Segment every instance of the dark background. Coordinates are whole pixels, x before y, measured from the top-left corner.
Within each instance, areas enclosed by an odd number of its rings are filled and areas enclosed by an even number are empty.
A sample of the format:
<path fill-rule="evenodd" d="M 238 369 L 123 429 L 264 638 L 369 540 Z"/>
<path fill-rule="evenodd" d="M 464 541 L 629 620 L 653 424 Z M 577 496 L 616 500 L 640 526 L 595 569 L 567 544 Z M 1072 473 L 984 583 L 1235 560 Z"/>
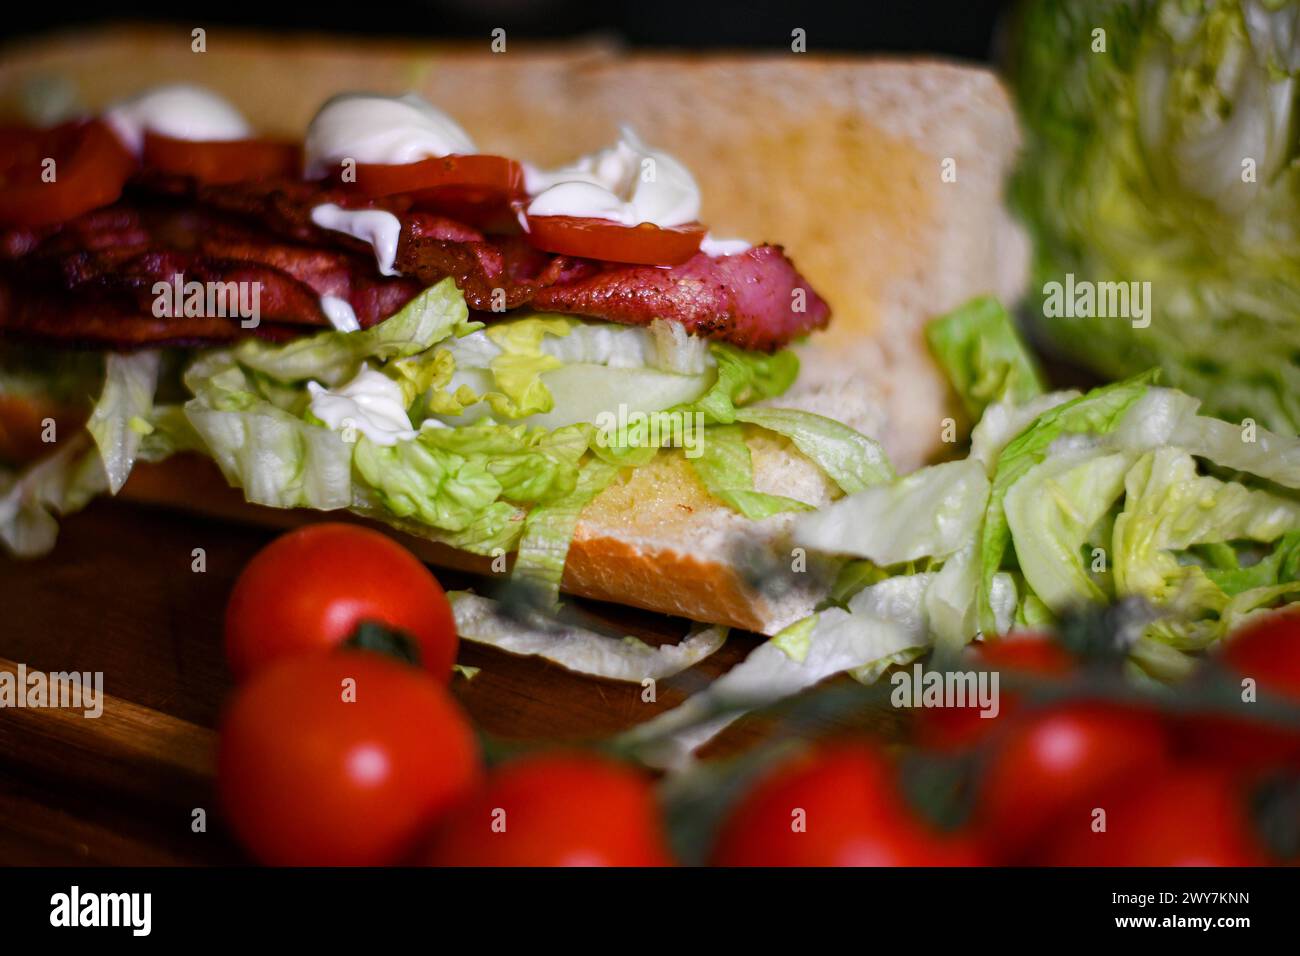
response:
<path fill-rule="evenodd" d="M 9 4 L 0 27 L 0 36 L 12 43 L 32 34 L 76 26 L 127 20 L 173 21 L 195 26 L 234 25 L 284 30 L 487 39 L 493 27 L 505 27 L 509 38 L 566 38 L 595 32 L 620 38 L 631 46 L 713 49 L 721 48 L 788 49 L 792 28 L 806 29 L 809 51 L 862 51 L 927 52 L 970 59 L 987 59 L 993 44 L 999 11 L 1008 5 L 1004 0 L 861 0 L 857 3 L 739 2 L 732 0 L 636 0 L 620 3 L 591 0 L 383 0 L 296 4 L 239 0 L 192 3 L 160 2 L 90 3 L 63 2 Z"/>

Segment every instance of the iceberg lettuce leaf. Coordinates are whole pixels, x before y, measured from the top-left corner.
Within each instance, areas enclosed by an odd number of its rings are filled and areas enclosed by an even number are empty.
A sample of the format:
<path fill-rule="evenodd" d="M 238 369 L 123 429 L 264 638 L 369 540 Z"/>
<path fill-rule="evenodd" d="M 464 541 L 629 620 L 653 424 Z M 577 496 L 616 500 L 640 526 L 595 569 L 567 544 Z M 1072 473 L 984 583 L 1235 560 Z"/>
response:
<path fill-rule="evenodd" d="M 896 475 L 880 444 L 846 425 L 823 416 L 802 410 L 759 407 L 738 409 L 735 413 L 736 420 L 758 426 L 790 439 L 803 454 L 814 462 L 846 493 L 854 493 L 893 480 Z"/>
<path fill-rule="evenodd" d="M 788 497 L 760 492 L 755 489 L 751 455 L 741 427 L 737 425 L 721 425 L 708 428 L 699 457 L 689 459 L 697 476 L 713 496 L 746 517 L 755 520 L 790 511 L 810 511 L 813 506 Z"/>
<path fill-rule="evenodd" d="M 239 364 L 282 382 L 314 380 L 333 388 L 352 378 L 367 359 L 382 361 L 414 355 L 445 339 L 480 327 L 482 323 L 470 322 L 464 298 L 450 277 L 424 290 L 392 316 L 366 330 L 357 332 L 326 331 L 280 345 L 248 338 L 233 348 L 234 355 Z"/>
<path fill-rule="evenodd" d="M 608 679 L 637 683 L 668 678 L 692 666 L 715 652 L 725 641 L 728 629 L 719 627 L 699 627 L 677 644 L 650 645 L 633 637 L 616 638 L 551 619 L 528 621 L 506 616 L 496 602 L 470 592 L 448 592 L 459 634 L 463 639 L 492 646 L 512 654 L 541 657 L 575 672 Z"/>
<path fill-rule="evenodd" d="M 957 392 L 972 420 L 978 420 L 988 406 L 996 402 L 1026 403 L 1044 392 L 1041 375 L 1034 360 L 1018 334 L 1010 315 L 998 300 L 982 296 L 925 325 L 925 334 L 930 350 Z"/>
<path fill-rule="evenodd" d="M 151 429 L 149 422 L 157 386 L 161 355 L 157 350 L 130 353 L 109 353 L 106 357 L 103 389 L 86 426 L 99 451 L 105 470 L 109 493 L 116 494 L 125 483 L 131 471 L 143 438 Z"/>

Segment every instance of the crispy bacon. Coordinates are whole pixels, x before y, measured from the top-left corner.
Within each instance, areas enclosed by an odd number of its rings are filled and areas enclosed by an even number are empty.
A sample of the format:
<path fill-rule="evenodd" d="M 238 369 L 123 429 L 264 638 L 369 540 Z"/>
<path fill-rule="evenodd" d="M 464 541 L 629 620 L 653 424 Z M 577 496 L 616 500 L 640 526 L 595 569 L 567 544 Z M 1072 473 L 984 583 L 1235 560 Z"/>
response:
<path fill-rule="evenodd" d="M 302 334 L 300 328 L 263 321 L 254 329 L 243 329 L 237 319 L 215 317 L 157 318 L 136 309 L 87 297 L 57 293 L 0 279 L 0 334 L 18 339 L 49 342 L 68 347 L 125 350 L 166 346 L 197 346 L 227 343 L 250 335 L 273 341 L 288 341 Z"/>
<path fill-rule="evenodd" d="M 540 289 L 530 303 L 537 310 L 578 314 L 626 324 L 647 324 L 657 317 L 670 317 L 694 333 L 726 341 L 745 349 L 771 350 L 787 343 L 798 335 L 826 325 L 830 308 L 802 278 L 779 247 L 763 245 L 735 255 L 713 258 L 701 253 L 681 265 L 669 268 L 638 266 L 610 267 L 590 276 Z"/>
<path fill-rule="evenodd" d="M 247 333 L 235 318 L 196 321 L 153 317 L 154 286 L 181 274 L 186 282 L 258 283 L 260 313 L 272 336 L 283 334 L 279 327 L 327 326 L 319 298 L 328 295 L 347 300 L 364 328 L 394 313 L 422 288 L 450 276 L 483 319 L 524 306 L 630 324 L 646 324 L 658 317 L 680 322 L 692 332 L 749 349 L 773 349 L 826 324 L 830 310 L 778 247 L 763 245 L 733 256 L 710 258 L 702 253 L 673 268 L 620 265 L 545 253 L 532 248 L 525 236 L 488 236 L 456 220 L 411 208 L 401 196 L 372 202 L 317 183 L 281 180 L 203 187 L 181 178 L 150 173 L 139 178 L 121 202 L 56 227 L 0 232 L 0 274 L 66 301 L 102 303 L 104 318 L 92 320 L 86 307 L 72 310 L 88 327 L 87 339 L 111 341 L 105 322 L 135 320 L 120 339 L 127 345 L 179 340 L 223 342 Z M 310 217 L 315 206 L 328 203 L 386 209 L 402 222 L 395 266 L 403 277 L 380 277 L 369 245 L 342 233 L 318 227 Z M 27 310 L 13 292 L 0 305 L 0 327 L 57 337 L 44 305 Z"/>
<path fill-rule="evenodd" d="M 257 284 L 259 315 L 268 322 L 318 326 L 329 325 L 319 301 L 325 294 L 348 301 L 363 328 L 371 326 L 397 311 L 420 290 L 417 281 L 376 276 L 367 259 L 345 251 L 284 242 L 241 224 L 191 210 L 113 208 L 94 213 L 91 221 L 76 220 L 66 228 L 41 236 L 15 230 L 0 237 L 0 270 L 29 283 L 103 299 L 153 317 L 156 283 L 171 283 L 178 274 L 185 282 Z"/>

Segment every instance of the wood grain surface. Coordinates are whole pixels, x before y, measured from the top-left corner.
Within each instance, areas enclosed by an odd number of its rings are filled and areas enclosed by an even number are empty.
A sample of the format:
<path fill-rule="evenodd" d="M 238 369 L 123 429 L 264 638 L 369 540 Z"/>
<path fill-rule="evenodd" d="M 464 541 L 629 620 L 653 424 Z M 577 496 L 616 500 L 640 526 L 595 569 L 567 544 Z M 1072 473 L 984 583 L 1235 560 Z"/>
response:
<path fill-rule="evenodd" d="M 242 566 L 276 531 L 104 499 L 64 521 L 55 552 L 36 561 L 18 561 L 0 554 L 0 670 L 13 670 L 20 662 L 35 670 L 103 672 L 103 716 L 88 719 L 78 710 L 0 708 L 0 864 L 213 864 L 246 862 L 222 826 L 213 795 L 214 756 L 221 709 L 232 687 L 221 649 L 222 615 L 227 594 Z M 642 702 L 640 686 L 576 675 L 536 658 L 523 658 L 464 642 L 459 661 L 482 669 L 472 680 L 457 676 L 452 687 L 475 723 L 493 737 L 515 742 L 582 742 L 632 726 L 678 703 L 744 657 L 760 638 L 735 632 L 717 655 L 659 685 L 656 703 Z M 616 631 L 656 642 L 679 640 L 688 623 L 626 608 L 586 602 L 582 609 Z M 709 747 L 708 755 L 724 755 L 742 749 L 769 731 L 761 720 L 742 719 Z M 471 576 L 438 571 L 447 588 L 474 586 Z M 191 822 L 198 807 L 207 812 L 207 831 L 194 833 Z M 206 571 L 192 571 L 194 548 L 205 549 Z"/>

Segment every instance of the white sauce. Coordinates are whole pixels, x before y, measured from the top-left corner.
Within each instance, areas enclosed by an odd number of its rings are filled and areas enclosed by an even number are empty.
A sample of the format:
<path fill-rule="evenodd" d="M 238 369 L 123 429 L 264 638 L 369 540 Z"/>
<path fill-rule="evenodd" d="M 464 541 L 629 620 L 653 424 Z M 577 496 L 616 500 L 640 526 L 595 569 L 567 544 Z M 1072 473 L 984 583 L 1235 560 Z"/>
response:
<path fill-rule="evenodd" d="M 706 234 L 701 242 L 700 251 L 713 258 L 738 254 L 749 250 L 753 246 L 744 240 L 736 239 L 714 239 L 711 234 Z"/>
<path fill-rule="evenodd" d="M 360 324 L 350 304 L 346 299 L 330 295 L 323 295 L 320 300 L 322 310 L 334 328 L 339 331 L 346 332 L 360 331 Z"/>
<path fill-rule="evenodd" d="M 478 151 L 467 133 L 451 118 L 414 93 L 397 97 L 363 94 L 342 94 L 327 101 L 310 123 L 305 140 L 305 173 L 308 178 L 319 178 L 334 172 L 345 159 L 360 164 L 405 164 L 442 156 L 474 154 Z"/>
<path fill-rule="evenodd" d="M 698 220 L 700 213 L 700 191 L 690 171 L 671 155 L 646 147 L 630 128 L 623 127 L 617 144 L 581 159 L 569 166 L 547 172 L 525 166 L 526 187 L 534 197 L 528 208 L 529 216 L 563 215 L 606 219 L 630 226 L 647 223 L 663 227 L 678 226 Z"/>
<path fill-rule="evenodd" d="M 397 275 L 394 266 L 401 230 L 401 223 L 395 215 L 384 210 L 370 209 L 347 210 L 335 204 L 326 204 L 312 208 L 311 219 L 316 225 L 325 229 L 342 232 L 369 244 L 374 251 L 379 272 L 387 277 Z"/>
<path fill-rule="evenodd" d="M 213 92 L 192 84 L 173 84 L 155 88 L 111 106 L 102 117 L 126 147 L 138 157 L 142 151 L 145 131 L 173 138 L 191 141 L 227 141 L 253 137 L 253 130 L 241 113 L 227 101 Z"/>
<path fill-rule="evenodd" d="M 410 427 L 401 388 L 396 382 L 366 365 L 350 382 L 334 390 L 327 389 L 315 381 L 308 382 L 311 412 L 333 430 L 341 430 L 350 427 L 376 444 L 387 446 L 416 437 L 417 432 Z"/>

